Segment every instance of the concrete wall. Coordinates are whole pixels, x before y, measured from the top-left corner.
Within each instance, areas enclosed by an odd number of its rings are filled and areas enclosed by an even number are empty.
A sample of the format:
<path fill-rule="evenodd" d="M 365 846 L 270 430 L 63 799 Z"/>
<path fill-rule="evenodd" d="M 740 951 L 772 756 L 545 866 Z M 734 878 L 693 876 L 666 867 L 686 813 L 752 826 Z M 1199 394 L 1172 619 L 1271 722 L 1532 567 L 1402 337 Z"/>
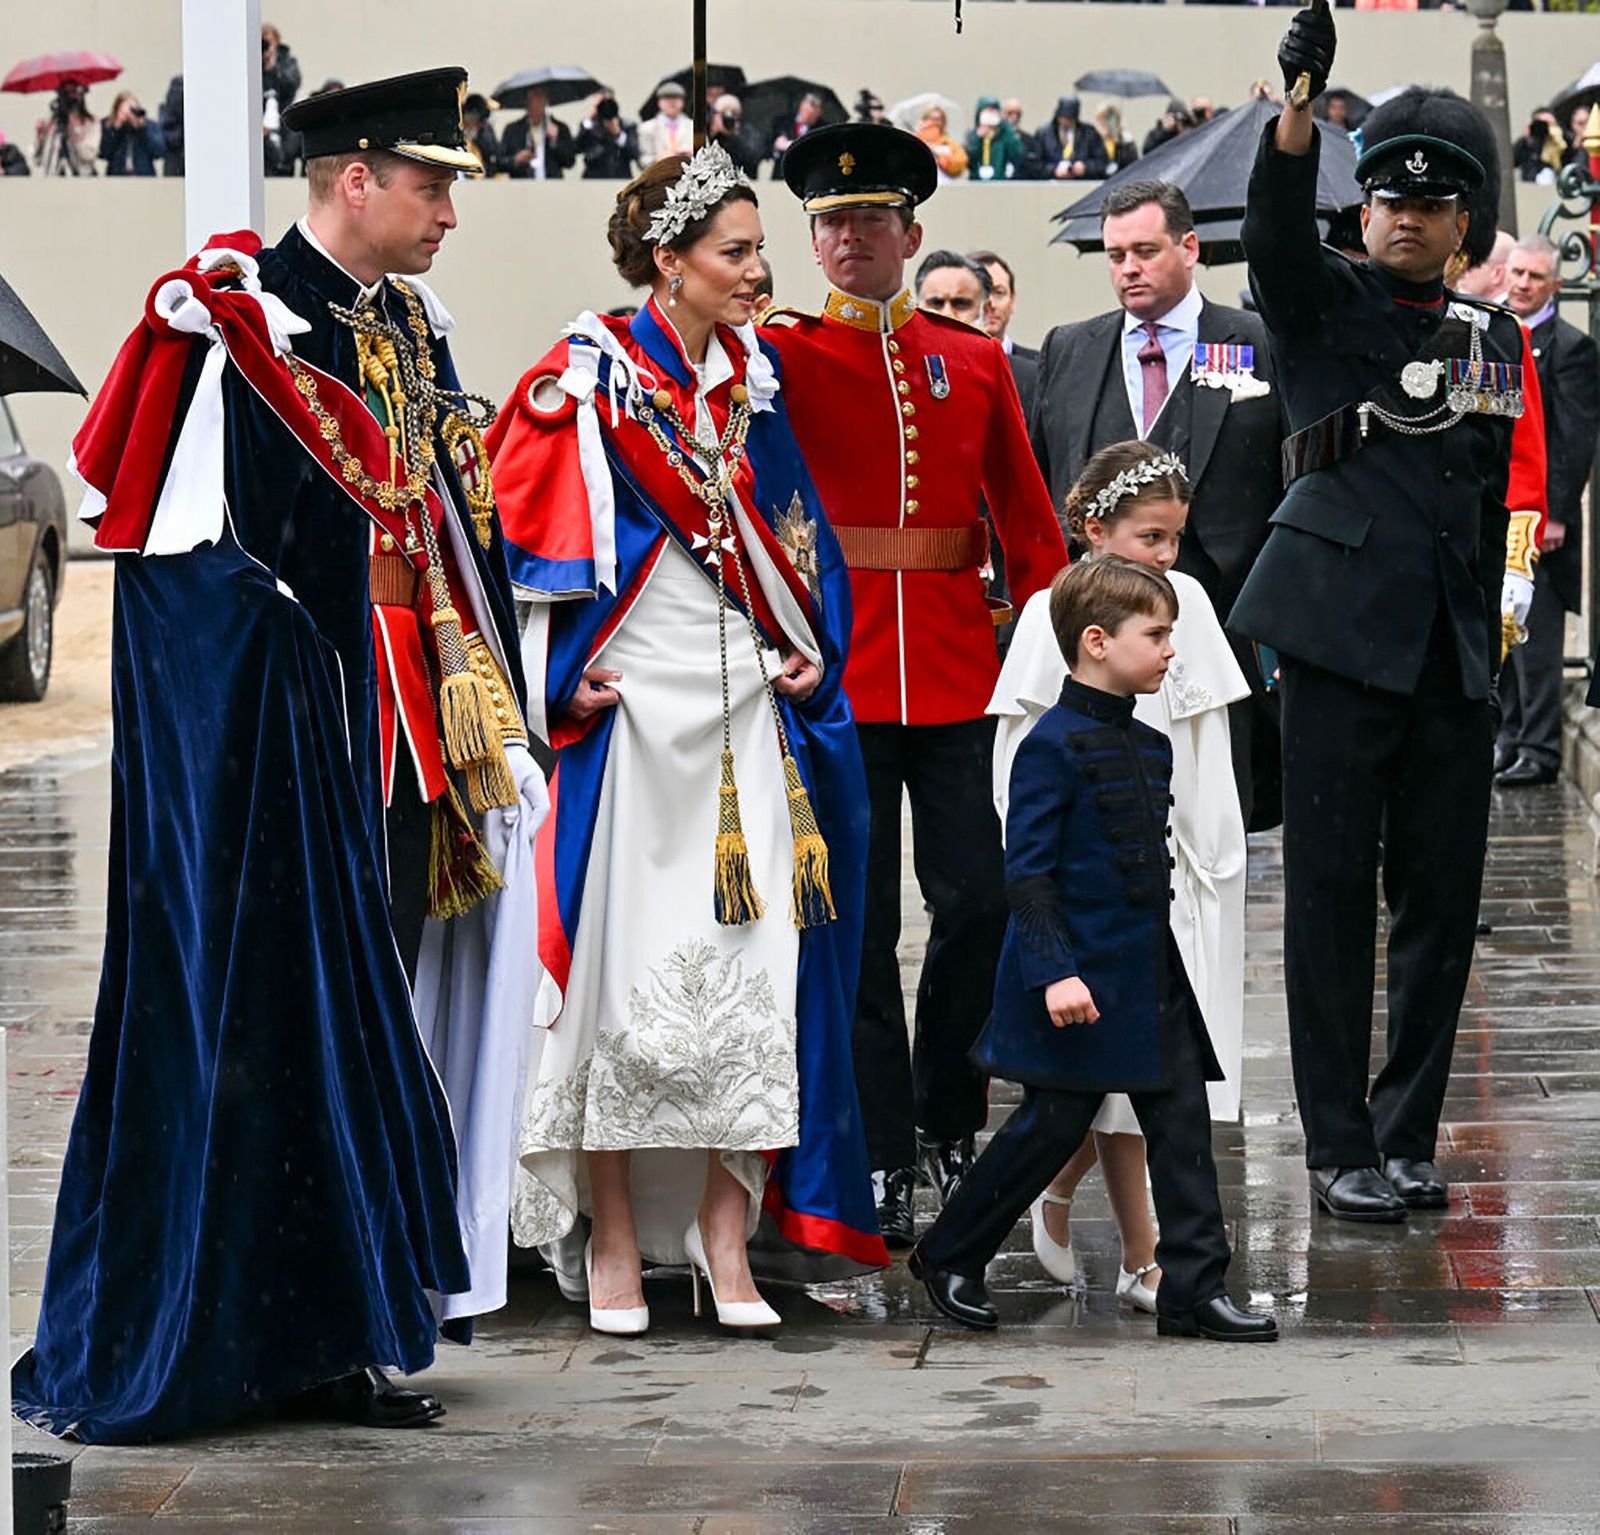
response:
<path fill-rule="evenodd" d="M 966 34 L 956 39 L 943 0 L 710 0 L 712 56 L 740 61 L 752 75 L 796 71 L 829 81 L 846 97 L 866 83 L 889 99 L 935 86 L 966 105 L 979 90 L 1019 94 L 1043 113 L 1077 74 L 1096 64 L 1137 63 L 1157 70 L 1177 92 L 1237 100 L 1256 76 L 1269 73 L 1285 13 L 1241 8 L 968 3 Z M 688 5 L 681 0 L 605 0 L 581 8 L 568 0 L 454 0 L 447 6 L 376 0 L 273 0 L 271 15 L 301 58 L 310 87 L 332 72 L 352 80 L 451 59 L 466 63 L 481 87 L 522 66 L 554 59 L 611 71 L 629 111 L 657 78 L 688 60 Z M 609 266 L 603 228 L 616 186 L 570 181 L 540 185 L 503 181 L 462 185 L 456 198 L 461 224 L 437 260 L 433 280 L 462 325 L 456 354 L 467 387 L 500 399 L 576 311 L 624 302 L 629 296 Z M 46 181 L 0 179 L 0 270 L 33 309 L 92 389 L 133 323 L 152 279 L 184 259 L 180 181 Z M 1050 244 L 1050 217 L 1076 194 L 1049 184 L 945 186 L 925 210 L 929 245 L 1000 248 L 1017 266 L 1020 300 L 1016 335 L 1035 342 L 1049 325 L 1108 307 L 1102 262 Z M 59 0 L 45 8 L 4 0 L 7 60 L 66 45 L 106 48 L 127 64 L 127 78 L 153 105 L 179 59 L 178 0 Z M 1341 78 L 1371 90 L 1418 75 L 1465 89 L 1473 23 L 1458 14 L 1341 13 Z M 1514 105 L 1520 113 L 1580 72 L 1600 49 L 1600 24 L 1591 17 L 1515 15 L 1504 18 Z M 809 305 L 821 290 L 803 222 L 784 188 L 763 184 L 763 213 L 781 298 Z M 32 450 L 61 467 L 84 407 L 69 396 L 17 396 L 11 403 Z M 300 212 L 304 183 L 275 181 L 266 188 L 269 238 Z M 39 99 L 0 96 L 0 127 L 20 138 Z M 1238 266 L 1205 273 L 1206 292 L 1231 302 L 1245 279 Z M 1521 228 L 1531 229 L 1550 198 L 1545 188 L 1521 189 Z"/>

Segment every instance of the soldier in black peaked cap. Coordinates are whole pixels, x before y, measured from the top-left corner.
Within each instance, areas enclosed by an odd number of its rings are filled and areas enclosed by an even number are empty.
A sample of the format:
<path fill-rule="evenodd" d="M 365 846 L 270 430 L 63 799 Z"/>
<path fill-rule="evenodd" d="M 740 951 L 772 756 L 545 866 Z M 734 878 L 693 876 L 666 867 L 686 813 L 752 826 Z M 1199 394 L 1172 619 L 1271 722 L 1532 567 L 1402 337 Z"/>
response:
<path fill-rule="evenodd" d="M 1498 182 L 1494 144 L 1482 115 L 1453 93 L 1412 88 L 1368 118 L 1357 176 L 1368 192 L 1361 219 L 1368 259 L 1357 263 L 1319 243 L 1314 214 L 1320 134 L 1296 84 L 1308 76 L 1312 99 L 1326 86 L 1335 46 L 1332 14 L 1322 5 L 1297 13 L 1279 52 L 1290 104 L 1266 129 L 1251 179 L 1243 239 L 1293 433 L 1284 443 L 1285 498 L 1229 623 L 1282 656 L 1286 976 L 1294 1071 L 1315 1200 L 1341 1219 L 1390 1222 L 1448 1201 L 1432 1160 L 1459 1012 L 1469 972 L 1487 835 L 1494 685 L 1502 654 L 1501 587 L 1507 547 L 1507 489 L 1513 421 L 1522 411 L 1522 334 L 1509 312 L 1446 290 L 1442 275 L 1469 228 L 1465 198 Z M 1368 1091 L 1375 943 L 1374 885 L 1381 855 L 1389 916 L 1387 1061 Z"/>

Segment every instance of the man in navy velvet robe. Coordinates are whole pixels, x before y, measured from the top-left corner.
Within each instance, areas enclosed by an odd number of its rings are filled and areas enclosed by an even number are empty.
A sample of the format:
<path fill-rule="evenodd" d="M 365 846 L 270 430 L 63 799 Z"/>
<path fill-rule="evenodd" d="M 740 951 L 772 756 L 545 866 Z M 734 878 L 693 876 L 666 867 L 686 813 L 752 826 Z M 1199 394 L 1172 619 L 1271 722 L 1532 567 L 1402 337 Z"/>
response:
<path fill-rule="evenodd" d="M 432 1396 L 391 1386 L 379 1366 L 414 1372 L 431 1363 L 439 1317 L 474 1286 L 457 1217 L 455 1140 L 444 1088 L 420 1036 L 408 983 L 430 902 L 428 798 L 444 771 L 429 699 L 402 673 L 403 643 L 384 640 L 378 560 L 415 535 L 375 493 L 405 469 L 362 406 L 352 311 L 377 309 L 416 333 L 415 358 L 443 394 L 455 388 L 437 302 L 384 276 L 425 271 L 453 219 L 450 182 L 475 164 L 460 135 L 458 69 L 356 87 L 298 120 L 312 168 L 312 213 L 257 262 L 248 234 L 160 282 L 75 445 L 99 544 L 119 551 L 114 641 L 113 813 L 107 943 L 88 1069 L 65 1161 L 36 1346 L 14 1368 L 15 1410 L 43 1429 L 97 1443 L 157 1440 L 283 1407 L 378 1426 L 424 1425 L 444 1411 Z M 449 564 L 457 669 L 491 706 L 481 765 L 496 763 L 525 802 L 543 791 L 519 734 L 522 688 L 498 525 L 457 474 L 456 442 L 437 442 L 431 476 L 432 564 Z M 470 820 L 457 815 L 443 856 L 475 845 Z"/>

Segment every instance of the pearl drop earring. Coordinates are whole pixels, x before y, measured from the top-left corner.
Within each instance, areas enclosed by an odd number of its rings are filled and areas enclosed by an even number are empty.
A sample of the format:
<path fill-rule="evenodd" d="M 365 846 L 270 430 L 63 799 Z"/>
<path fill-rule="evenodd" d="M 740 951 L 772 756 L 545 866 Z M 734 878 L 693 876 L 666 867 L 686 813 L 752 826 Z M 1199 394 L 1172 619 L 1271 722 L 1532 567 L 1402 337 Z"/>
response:
<path fill-rule="evenodd" d="M 679 275 L 672 275 L 669 280 L 669 292 L 668 303 L 669 307 L 675 307 L 677 302 L 677 296 L 683 285 L 683 278 Z"/>

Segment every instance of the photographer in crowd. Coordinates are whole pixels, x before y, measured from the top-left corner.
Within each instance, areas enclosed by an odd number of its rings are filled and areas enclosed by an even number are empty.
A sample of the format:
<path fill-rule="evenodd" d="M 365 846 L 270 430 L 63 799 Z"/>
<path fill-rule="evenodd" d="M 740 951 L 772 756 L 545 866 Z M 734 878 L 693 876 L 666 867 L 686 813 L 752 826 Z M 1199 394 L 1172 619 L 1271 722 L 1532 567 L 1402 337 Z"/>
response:
<path fill-rule="evenodd" d="M 596 97 L 591 114 L 581 124 L 575 142 L 576 153 L 584 160 L 583 179 L 631 180 L 634 175 L 640 158 L 636 124 L 623 119 L 616 97 L 608 91 Z"/>
<path fill-rule="evenodd" d="M 105 162 L 107 176 L 132 175 L 153 177 L 156 173 L 156 162 L 162 158 L 166 149 L 160 129 L 149 117 L 133 92 L 124 90 L 115 97 L 110 115 L 102 122 L 98 158 Z"/>

